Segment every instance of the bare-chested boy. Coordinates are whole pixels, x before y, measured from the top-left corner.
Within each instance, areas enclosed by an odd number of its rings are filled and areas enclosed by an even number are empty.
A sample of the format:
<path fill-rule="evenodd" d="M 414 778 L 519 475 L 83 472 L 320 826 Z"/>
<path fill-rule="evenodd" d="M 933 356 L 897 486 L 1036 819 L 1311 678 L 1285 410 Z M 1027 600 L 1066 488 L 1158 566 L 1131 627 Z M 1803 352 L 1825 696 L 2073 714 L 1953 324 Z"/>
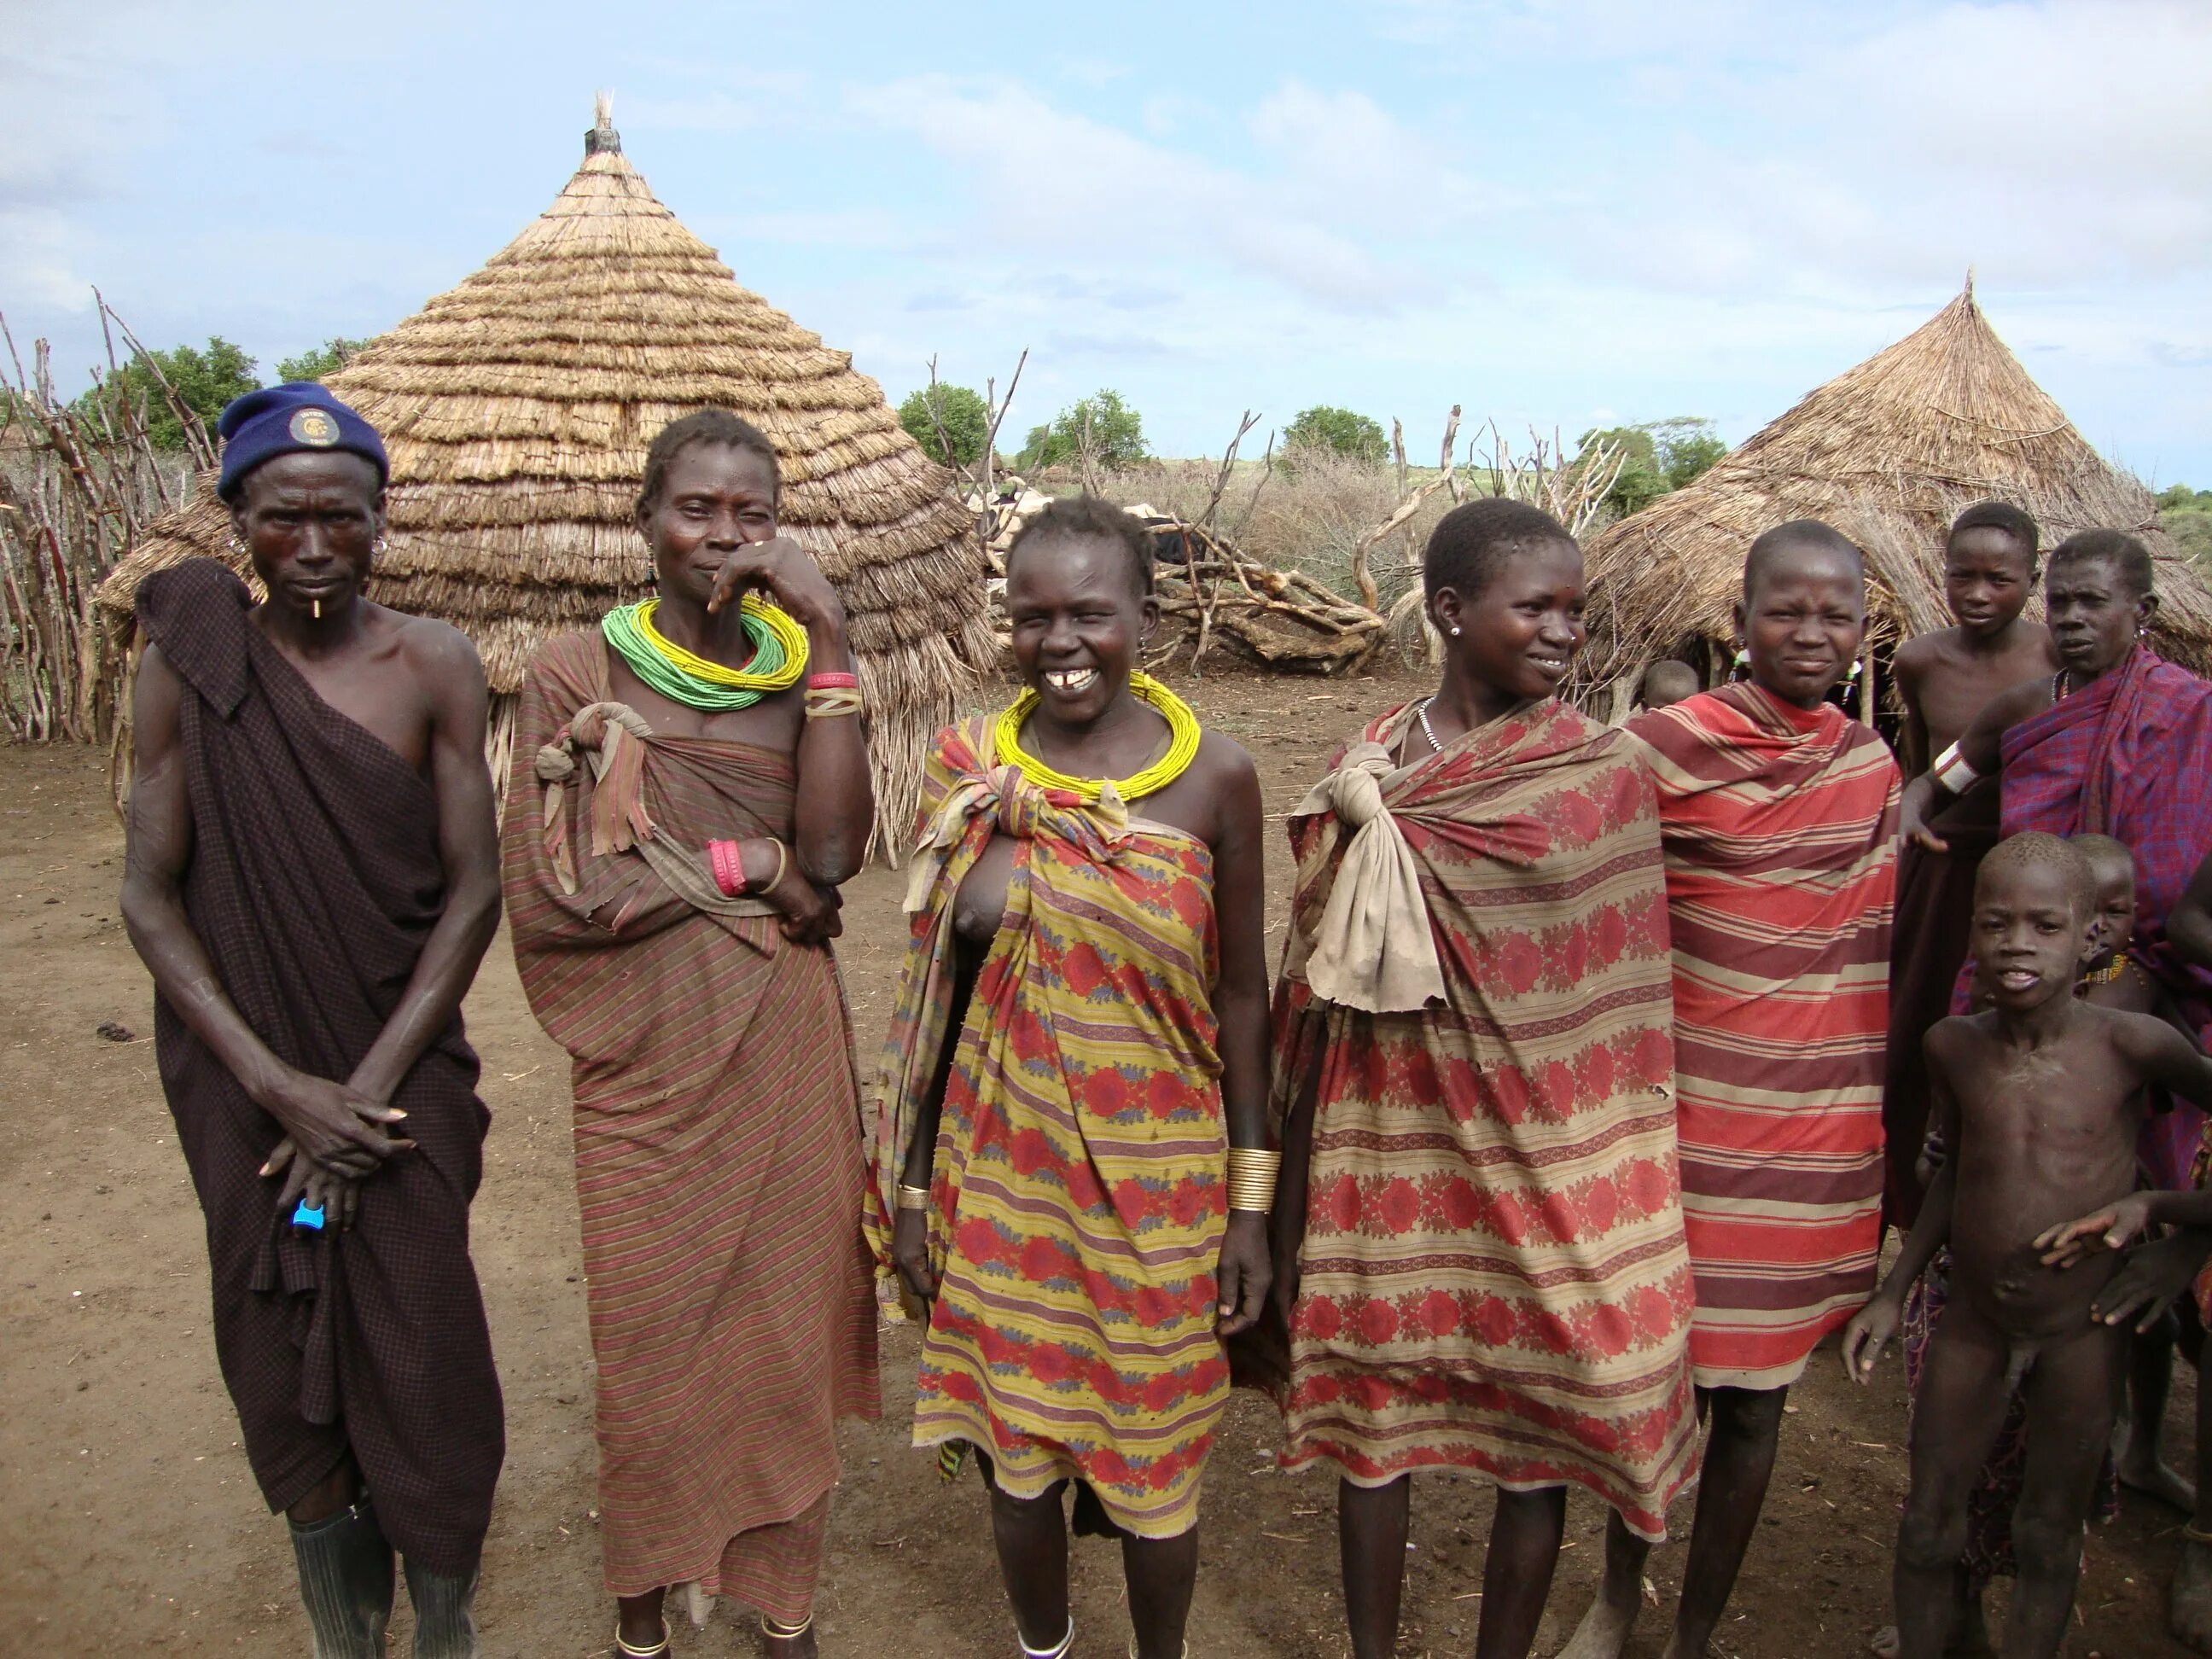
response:
<path fill-rule="evenodd" d="M 1899 1532 L 1894 1579 L 1901 1659 L 1939 1659 L 1958 1612 L 1954 1578 L 1966 1530 L 1966 1505 L 2015 1383 L 2024 1388 L 2027 1410 L 2027 1461 L 2012 1531 L 2019 1574 L 2004 1651 L 2016 1659 L 2056 1656 L 2076 1589 L 2082 1530 L 2123 1381 L 2126 1335 L 2090 1313 L 2118 1261 L 2100 1256 L 2076 1267 L 2046 1265 L 2045 1255 L 2075 1218 L 2136 1208 L 2135 1146 L 2146 1084 L 2212 1102 L 2212 1064 L 2164 1021 L 2094 1004 L 2073 994 L 2083 963 L 2098 951 L 2087 859 L 2058 837 L 2032 832 L 2008 838 L 1984 860 L 1978 878 L 1973 946 L 1995 995 L 1990 1012 L 1943 1020 L 1926 1042 L 1938 1121 L 1953 1154 L 1936 1177 L 1915 1226 L 1884 1285 L 1845 1330 L 1842 1352 L 1848 1374 L 1864 1382 L 1900 1321 L 1905 1291 L 1942 1243 L 1953 1249 L 1950 1303 L 1932 1340 L 1916 1403 L 1911 1443 L 1911 1486 Z"/>
<path fill-rule="evenodd" d="M 1892 672 L 1905 712 L 1901 744 L 1905 775 L 1917 774 L 1956 740 L 1989 699 L 2021 681 L 2050 676 L 2059 665 L 2049 631 L 2021 614 L 2034 587 L 2039 535 L 2036 521 L 2014 506 L 1992 500 L 1969 507 L 1953 523 L 1944 552 L 1945 597 L 1958 625 L 1918 635 L 1897 648 Z M 1913 1165 L 1928 1127 L 1929 1095 L 1922 1042 L 1929 1028 L 1948 1014 L 1971 923 L 1976 866 L 1998 835 L 1998 791 L 1993 781 L 1948 804 L 1932 829 L 1944 847 L 1908 844 L 1901 850 L 1892 941 L 1891 1011 L 1884 1077 L 1883 1115 L 1887 1147 L 1886 1211 L 1892 1224 L 1907 1229 L 1917 1214 L 1923 1188 Z"/>
<path fill-rule="evenodd" d="M 1944 552 L 1944 598 L 1958 625 L 1914 636 L 1896 650 L 1891 672 L 1905 713 L 1901 735 L 1905 769 L 1915 775 L 1960 735 L 1990 697 L 2023 681 L 2053 673 L 2061 666 L 2048 629 L 2021 615 L 2036 580 L 2039 531 L 2033 517 L 2009 503 L 1990 500 L 1964 510 L 1951 526 Z"/>

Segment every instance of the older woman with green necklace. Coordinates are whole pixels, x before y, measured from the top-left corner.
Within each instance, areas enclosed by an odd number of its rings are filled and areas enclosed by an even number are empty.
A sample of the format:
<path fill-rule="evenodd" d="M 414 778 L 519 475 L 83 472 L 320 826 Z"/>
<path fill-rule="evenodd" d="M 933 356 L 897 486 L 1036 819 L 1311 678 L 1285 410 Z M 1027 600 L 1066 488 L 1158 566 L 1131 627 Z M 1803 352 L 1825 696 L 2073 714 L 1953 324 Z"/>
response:
<path fill-rule="evenodd" d="M 779 477 L 769 439 L 734 415 L 705 410 L 665 428 L 649 450 L 635 522 L 654 559 L 659 596 L 611 612 L 599 631 L 551 641 L 525 680 L 505 831 L 505 886 L 519 967 L 534 1012 L 573 1057 L 575 1152 L 597 1395 L 602 1551 L 623 1656 L 666 1654 L 665 1589 L 688 1584 L 757 1607 L 771 1656 L 815 1655 L 811 1612 L 837 1468 L 835 1420 L 878 1411 L 871 1271 L 856 1222 L 864 1184 L 856 1092 L 842 994 L 828 942 L 838 931 L 836 887 L 860 866 L 874 816 L 859 689 L 837 595 L 811 560 L 775 526 Z"/>

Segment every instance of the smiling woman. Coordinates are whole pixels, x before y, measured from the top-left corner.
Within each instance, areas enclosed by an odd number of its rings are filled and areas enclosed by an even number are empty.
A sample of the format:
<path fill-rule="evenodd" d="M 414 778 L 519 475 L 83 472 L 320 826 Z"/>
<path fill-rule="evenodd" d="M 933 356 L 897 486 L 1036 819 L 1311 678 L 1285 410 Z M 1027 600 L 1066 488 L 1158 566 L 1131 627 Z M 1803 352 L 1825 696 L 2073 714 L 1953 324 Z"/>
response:
<path fill-rule="evenodd" d="M 913 1432 L 955 1470 L 972 1448 L 990 1485 L 994 1532 L 1023 1651 L 1057 1658 L 1073 1644 L 1061 1493 L 1076 1483 L 1076 1528 L 1120 1537 L 1141 1659 L 1176 1659 L 1195 1578 L 1199 1486 L 1230 1387 L 1223 1340 L 1253 1324 L 1267 1291 L 1264 1212 L 1273 1200 L 1273 1157 L 1266 1152 L 1266 990 L 1259 787 L 1251 759 L 1133 665 L 1158 617 L 1143 526 L 1117 509 L 1090 500 L 1055 503 L 1028 525 L 1008 555 L 1007 605 L 1024 691 L 1008 710 L 939 733 L 925 782 L 905 974 L 885 1054 L 869 1231 L 878 1251 L 928 1310 Z"/>

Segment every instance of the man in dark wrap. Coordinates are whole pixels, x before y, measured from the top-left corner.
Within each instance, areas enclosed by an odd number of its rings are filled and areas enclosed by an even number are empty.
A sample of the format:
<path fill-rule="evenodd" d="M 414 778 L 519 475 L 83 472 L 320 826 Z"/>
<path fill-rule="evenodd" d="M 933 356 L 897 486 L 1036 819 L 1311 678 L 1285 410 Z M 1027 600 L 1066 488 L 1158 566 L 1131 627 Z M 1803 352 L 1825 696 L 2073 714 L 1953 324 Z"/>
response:
<path fill-rule="evenodd" d="M 288 1513 L 318 1659 L 380 1659 L 393 1596 L 393 1547 L 404 1556 L 420 1659 L 475 1654 L 471 1601 L 503 1445 L 502 1407 L 467 1234 L 487 1120 L 458 1008 L 497 924 L 497 857 L 489 780 L 483 759 L 485 684 L 472 646 L 453 629 L 370 605 L 360 593 L 382 531 L 386 458 L 374 429 L 318 386 L 297 384 L 251 394 L 224 411 L 222 492 L 269 598 L 260 605 L 222 564 L 200 559 L 147 578 L 137 599 L 145 642 L 133 704 L 136 751 L 123 915 L 155 982 L 159 1070 L 207 1222 L 217 1353 L 267 1502 Z"/>

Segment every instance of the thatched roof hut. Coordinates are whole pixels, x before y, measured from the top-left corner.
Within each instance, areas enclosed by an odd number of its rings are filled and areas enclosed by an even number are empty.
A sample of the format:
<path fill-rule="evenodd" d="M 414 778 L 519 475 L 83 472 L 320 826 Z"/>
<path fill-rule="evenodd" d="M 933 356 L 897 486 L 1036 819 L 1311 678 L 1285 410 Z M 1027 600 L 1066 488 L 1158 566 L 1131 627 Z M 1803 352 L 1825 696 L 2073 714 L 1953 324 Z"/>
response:
<path fill-rule="evenodd" d="M 580 167 L 548 210 L 481 270 L 365 348 L 326 383 L 381 430 L 392 459 L 388 544 L 368 590 L 376 601 L 453 622 L 478 645 L 495 696 L 494 763 L 503 764 L 514 695 L 534 650 L 552 634 L 593 625 L 607 609 L 647 592 L 653 572 L 632 520 L 647 444 L 665 422 L 703 405 L 722 406 L 756 422 L 775 442 L 784 481 L 781 526 L 817 557 L 842 594 L 872 718 L 880 828 L 895 850 L 911 825 L 924 744 L 995 657 L 984 619 L 984 556 L 948 472 L 928 459 L 901 427 L 875 381 L 752 292 L 662 204 L 625 156 L 603 106 Z M 201 553 L 230 559 L 228 515 L 206 488 L 190 507 L 160 525 L 101 586 L 100 602 L 126 630 L 137 582 L 144 574 Z"/>
<path fill-rule="evenodd" d="M 1869 559 L 1870 643 L 1876 649 L 1951 623 L 1942 599 L 1941 555 L 1947 528 L 1958 512 L 1980 499 L 2003 498 L 2033 514 L 2050 544 L 2085 527 L 2119 527 L 2142 537 L 2156 557 L 2161 618 L 2153 642 L 2165 653 L 2202 672 L 2212 668 L 2212 588 L 2155 528 L 2154 501 L 2140 483 L 2105 463 L 2003 344 L 1975 301 L 1971 280 L 1960 295 L 1914 332 L 1812 392 L 1689 485 L 1607 528 L 1585 550 L 1591 598 L 1584 680 L 1595 692 L 1691 641 L 1727 639 L 1747 549 L 1760 532 L 1807 516 L 1832 523 L 1865 549 Z"/>

